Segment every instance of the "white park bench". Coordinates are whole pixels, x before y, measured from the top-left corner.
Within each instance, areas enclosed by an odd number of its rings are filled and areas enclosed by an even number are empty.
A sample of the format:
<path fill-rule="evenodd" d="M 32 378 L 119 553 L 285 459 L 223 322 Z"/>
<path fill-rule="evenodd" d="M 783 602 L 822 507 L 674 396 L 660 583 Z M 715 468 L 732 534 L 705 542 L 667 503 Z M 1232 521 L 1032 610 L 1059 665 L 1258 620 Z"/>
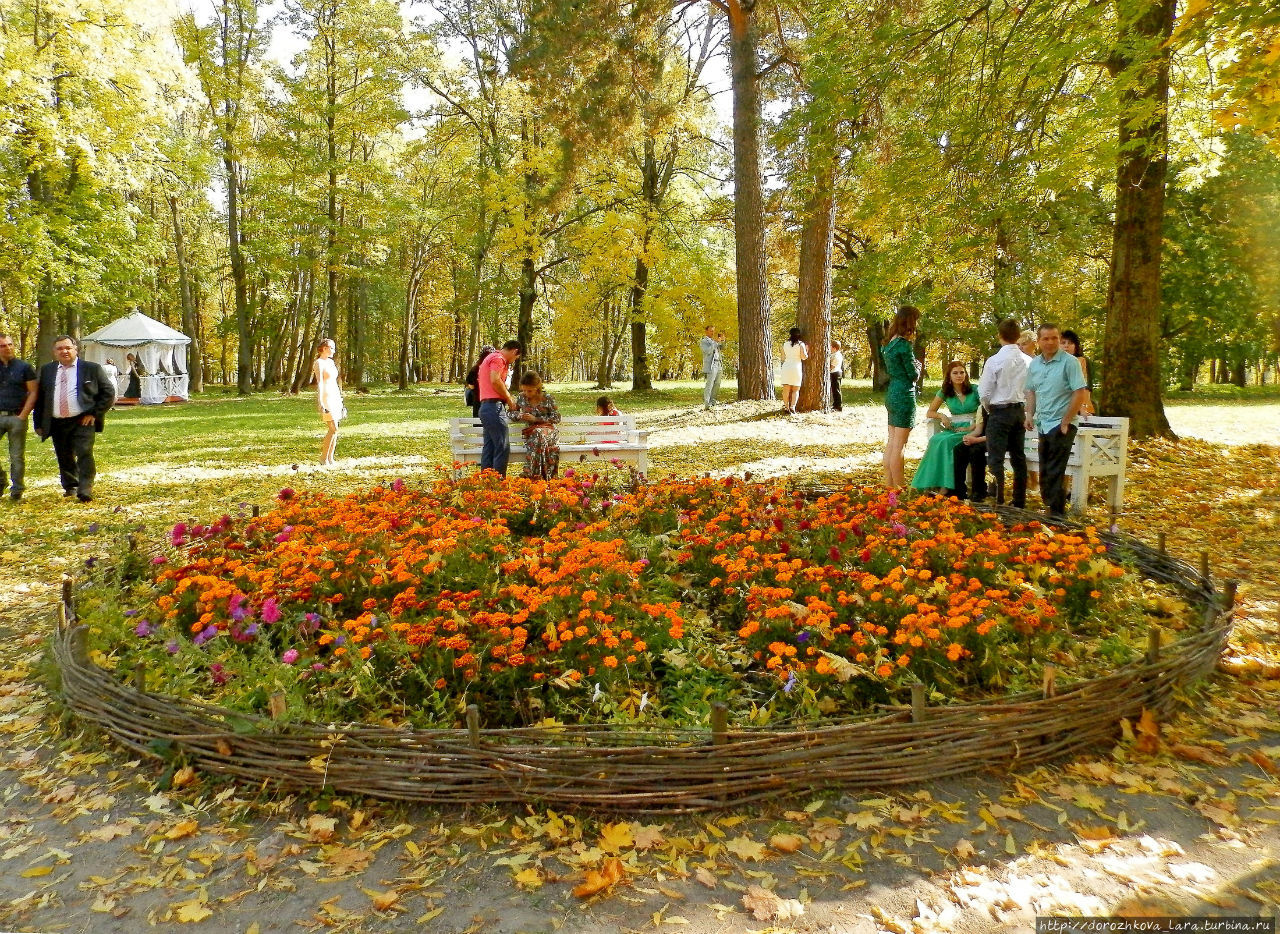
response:
<path fill-rule="evenodd" d="M 617 461 L 634 466 L 640 474 L 647 473 L 648 431 L 637 430 L 634 416 L 624 414 L 615 416 L 564 416 L 558 425 L 561 469 L 592 461 Z M 480 463 L 483 444 L 483 428 L 478 418 L 450 418 L 450 443 L 455 477 L 464 465 Z M 521 432 L 525 424 L 513 421 L 510 426 L 511 464 L 523 463 L 527 456 Z"/>
<path fill-rule="evenodd" d="M 1099 477 L 1108 479 L 1108 493 L 1106 499 L 1110 509 L 1117 514 L 1121 512 L 1125 481 L 1127 443 L 1129 419 L 1120 417 L 1086 416 L 1081 418 L 1067 467 L 1067 476 L 1070 480 L 1069 505 L 1071 513 L 1080 514 L 1086 510 L 1090 478 Z M 1038 435 L 1033 431 L 1027 433 L 1024 447 L 1029 471 L 1039 471 Z M 938 421 L 931 419 L 926 422 L 926 438 L 931 437 L 938 429 Z M 1006 472 L 1006 485 L 1011 480 Z"/>

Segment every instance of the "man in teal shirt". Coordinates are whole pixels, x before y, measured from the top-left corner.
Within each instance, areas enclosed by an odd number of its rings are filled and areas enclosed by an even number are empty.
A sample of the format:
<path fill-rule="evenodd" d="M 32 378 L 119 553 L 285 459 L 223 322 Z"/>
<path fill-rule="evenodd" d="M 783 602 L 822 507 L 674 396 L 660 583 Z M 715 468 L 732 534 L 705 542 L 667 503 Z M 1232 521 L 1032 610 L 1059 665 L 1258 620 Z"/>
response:
<path fill-rule="evenodd" d="M 1056 324 L 1045 323 L 1040 326 L 1037 333 L 1039 354 L 1030 364 L 1026 384 L 1026 430 L 1037 430 L 1041 481 L 1041 496 L 1050 515 L 1064 515 L 1066 501 L 1065 472 L 1077 431 L 1074 420 L 1088 397 L 1087 385 L 1077 358 L 1060 350 L 1060 334 Z"/>

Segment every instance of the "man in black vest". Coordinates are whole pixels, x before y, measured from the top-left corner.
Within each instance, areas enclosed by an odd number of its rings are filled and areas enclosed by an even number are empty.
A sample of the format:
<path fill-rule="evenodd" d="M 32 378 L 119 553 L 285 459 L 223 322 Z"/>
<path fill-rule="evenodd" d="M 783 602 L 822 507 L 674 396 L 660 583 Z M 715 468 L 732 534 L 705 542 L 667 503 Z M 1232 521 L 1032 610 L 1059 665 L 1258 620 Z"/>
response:
<path fill-rule="evenodd" d="M 103 431 L 105 414 L 115 401 L 116 389 L 98 364 L 78 360 L 78 344 L 72 337 L 63 335 L 56 338 L 54 345 L 55 361 L 41 367 L 34 416 L 35 429 L 41 439 L 52 438 L 65 496 L 77 496 L 82 503 L 91 501 L 96 468 L 93 451 L 96 433 Z"/>

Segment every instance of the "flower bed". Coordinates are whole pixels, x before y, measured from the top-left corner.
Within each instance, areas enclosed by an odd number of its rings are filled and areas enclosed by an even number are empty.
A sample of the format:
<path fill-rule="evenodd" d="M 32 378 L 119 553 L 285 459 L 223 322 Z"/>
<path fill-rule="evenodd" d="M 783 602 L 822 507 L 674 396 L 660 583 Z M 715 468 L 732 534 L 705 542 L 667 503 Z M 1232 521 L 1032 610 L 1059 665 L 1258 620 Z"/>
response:
<path fill-rule="evenodd" d="M 1161 589 L 1112 560 L 1093 529 L 1052 529 L 1024 518 L 1008 523 L 953 501 L 848 488 L 806 497 L 779 485 L 691 479 L 628 489 L 620 476 L 570 476 L 547 483 L 477 477 L 412 490 L 399 483 L 342 498 L 282 491 L 278 505 L 264 517 L 173 528 L 167 551 L 150 559 L 134 554 L 81 595 L 91 659 L 123 678 L 139 671 L 145 688 L 282 720 L 453 728 L 474 703 L 487 727 L 614 725 L 675 730 L 706 725 L 712 700 L 728 703 L 733 723 L 747 725 L 830 721 L 906 701 L 912 684 L 925 683 L 933 701 L 973 700 L 1039 684 L 1047 662 L 1081 679 L 1140 656 L 1153 612 L 1172 630 L 1197 621 L 1181 594 Z"/>

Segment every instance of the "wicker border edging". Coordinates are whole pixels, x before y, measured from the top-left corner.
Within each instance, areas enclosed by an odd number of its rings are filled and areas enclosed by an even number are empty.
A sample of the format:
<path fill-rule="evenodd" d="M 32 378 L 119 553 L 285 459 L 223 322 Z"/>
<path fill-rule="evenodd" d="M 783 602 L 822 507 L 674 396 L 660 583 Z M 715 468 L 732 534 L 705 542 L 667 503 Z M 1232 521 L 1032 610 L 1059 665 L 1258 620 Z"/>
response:
<path fill-rule="evenodd" d="M 361 725 L 285 724 L 180 698 L 137 690 L 87 659 L 87 627 L 76 620 L 67 581 L 52 648 L 62 676 L 62 694 L 72 711 L 136 753 L 157 757 L 157 743 L 168 743 L 199 769 L 254 783 L 340 791 L 437 804 L 520 802 L 638 812 L 690 812 L 714 809 L 824 788 L 860 789 L 922 782 L 997 767 L 1033 764 L 1081 750 L 1114 736 L 1121 717 L 1138 718 L 1143 708 L 1167 712 L 1178 689 L 1211 673 L 1232 629 L 1234 594 L 1229 585 L 1227 607 L 1206 578 L 1185 563 L 1123 535 L 1100 533 L 1108 547 L 1138 564 L 1148 577 L 1178 586 L 1202 612 L 1203 627 L 1187 636 L 1105 676 L 1013 696 L 996 703 L 969 703 L 923 709 L 899 708 L 809 729 L 645 730 L 581 726 L 557 728 L 404 730 Z M 999 508 L 1004 518 L 1025 521 L 1031 515 Z"/>

